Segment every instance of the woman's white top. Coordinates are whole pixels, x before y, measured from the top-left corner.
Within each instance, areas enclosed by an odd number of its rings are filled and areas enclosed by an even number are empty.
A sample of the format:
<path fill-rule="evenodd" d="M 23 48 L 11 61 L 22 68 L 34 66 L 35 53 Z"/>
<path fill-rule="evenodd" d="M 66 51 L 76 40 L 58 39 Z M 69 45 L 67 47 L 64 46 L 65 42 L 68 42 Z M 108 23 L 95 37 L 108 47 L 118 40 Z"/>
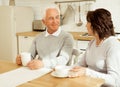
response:
<path fill-rule="evenodd" d="M 80 60 L 79 65 L 83 66 L 88 67 L 86 71 L 86 75 L 88 75 L 92 77 L 94 77 L 103 78 L 105 81 L 105 85 L 108 87 L 120 87 L 120 43 L 116 37 L 112 36 L 110 36 L 110 37 L 106 39 L 101 43 L 100 44 L 99 46 L 96 46 L 96 40 L 91 40 L 85 53 Z"/>

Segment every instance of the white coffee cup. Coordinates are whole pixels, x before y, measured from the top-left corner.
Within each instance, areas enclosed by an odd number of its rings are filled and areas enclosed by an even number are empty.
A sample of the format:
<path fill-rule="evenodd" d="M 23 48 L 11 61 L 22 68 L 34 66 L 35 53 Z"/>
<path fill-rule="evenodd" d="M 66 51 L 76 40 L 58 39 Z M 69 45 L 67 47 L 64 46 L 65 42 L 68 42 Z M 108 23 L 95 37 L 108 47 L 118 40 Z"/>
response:
<path fill-rule="evenodd" d="M 55 69 L 55 73 L 57 76 L 64 77 L 68 76 L 68 75 L 70 68 L 67 68 L 69 67 L 62 65 L 58 65 L 60 66 L 56 66 Z"/>
<path fill-rule="evenodd" d="M 31 62 L 31 54 L 28 52 L 23 52 L 22 51 L 21 56 L 22 65 L 25 66 L 27 65 L 30 60 Z"/>

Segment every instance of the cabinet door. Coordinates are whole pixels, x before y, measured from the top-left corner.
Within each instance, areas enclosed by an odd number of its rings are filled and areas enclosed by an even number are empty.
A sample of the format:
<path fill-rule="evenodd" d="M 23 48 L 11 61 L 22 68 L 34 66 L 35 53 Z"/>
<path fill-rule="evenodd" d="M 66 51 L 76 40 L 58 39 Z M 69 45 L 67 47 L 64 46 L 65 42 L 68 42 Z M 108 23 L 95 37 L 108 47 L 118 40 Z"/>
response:
<path fill-rule="evenodd" d="M 24 52 L 30 51 L 29 50 L 32 44 L 34 37 L 26 36 L 20 36 L 18 37 L 19 41 L 19 53 Z"/>
<path fill-rule="evenodd" d="M 86 47 L 87 48 L 89 41 L 78 41 L 78 46 L 77 44 L 78 48 L 79 49 L 85 51 Z"/>

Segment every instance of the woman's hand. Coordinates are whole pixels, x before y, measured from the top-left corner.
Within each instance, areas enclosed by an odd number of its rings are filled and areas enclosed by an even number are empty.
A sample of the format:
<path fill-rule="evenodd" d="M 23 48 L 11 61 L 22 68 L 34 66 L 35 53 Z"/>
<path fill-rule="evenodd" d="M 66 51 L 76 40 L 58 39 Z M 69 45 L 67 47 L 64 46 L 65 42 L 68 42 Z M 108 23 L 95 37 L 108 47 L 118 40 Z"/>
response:
<path fill-rule="evenodd" d="M 26 65 L 31 69 L 34 70 L 34 69 L 38 69 L 43 67 L 43 62 L 41 60 L 35 59 L 31 61 Z"/>
<path fill-rule="evenodd" d="M 70 75 L 67 77 L 77 77 L 85 75 L 86 69 L 85 67 L 77 66 L 76 66 L 71 70 L 70 71 Z"/>

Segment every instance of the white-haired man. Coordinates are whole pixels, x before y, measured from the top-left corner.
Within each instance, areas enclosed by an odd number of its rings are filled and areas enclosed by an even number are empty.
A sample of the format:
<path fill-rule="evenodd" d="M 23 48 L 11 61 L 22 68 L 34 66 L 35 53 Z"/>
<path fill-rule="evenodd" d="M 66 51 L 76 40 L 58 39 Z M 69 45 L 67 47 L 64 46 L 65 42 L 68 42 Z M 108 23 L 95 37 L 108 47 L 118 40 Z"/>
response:
<path fill-rule="evenodd" d="M 46 26 L 46 31 L 41 34 L 37 36 L 33 42 L 33 43 L 29 52 L 31 53 L 32 59 L 27 65 L 30 69 L 37 69 L 42 67 L 46 67 L 53 68 L 57 65 L 66 65 L 68 63 L 70 56 L 71 58 L 72 53 L 74 40 L 71 34 L 66 32 L 62 30 L 61 31 L 60 24 L 60 13 L 58 9 L 59 8 L 52 7 L 45 9 L 45 14 L 42 20 L 43 22 Z M 23 64 L 22 63 L 21 61 L 21 57 L 19 54 L 16 59 L 16 63 L 19 65 Z M 40 56 L 39 57 L 38 59 L 35 59 L 36 55 Z"/>

